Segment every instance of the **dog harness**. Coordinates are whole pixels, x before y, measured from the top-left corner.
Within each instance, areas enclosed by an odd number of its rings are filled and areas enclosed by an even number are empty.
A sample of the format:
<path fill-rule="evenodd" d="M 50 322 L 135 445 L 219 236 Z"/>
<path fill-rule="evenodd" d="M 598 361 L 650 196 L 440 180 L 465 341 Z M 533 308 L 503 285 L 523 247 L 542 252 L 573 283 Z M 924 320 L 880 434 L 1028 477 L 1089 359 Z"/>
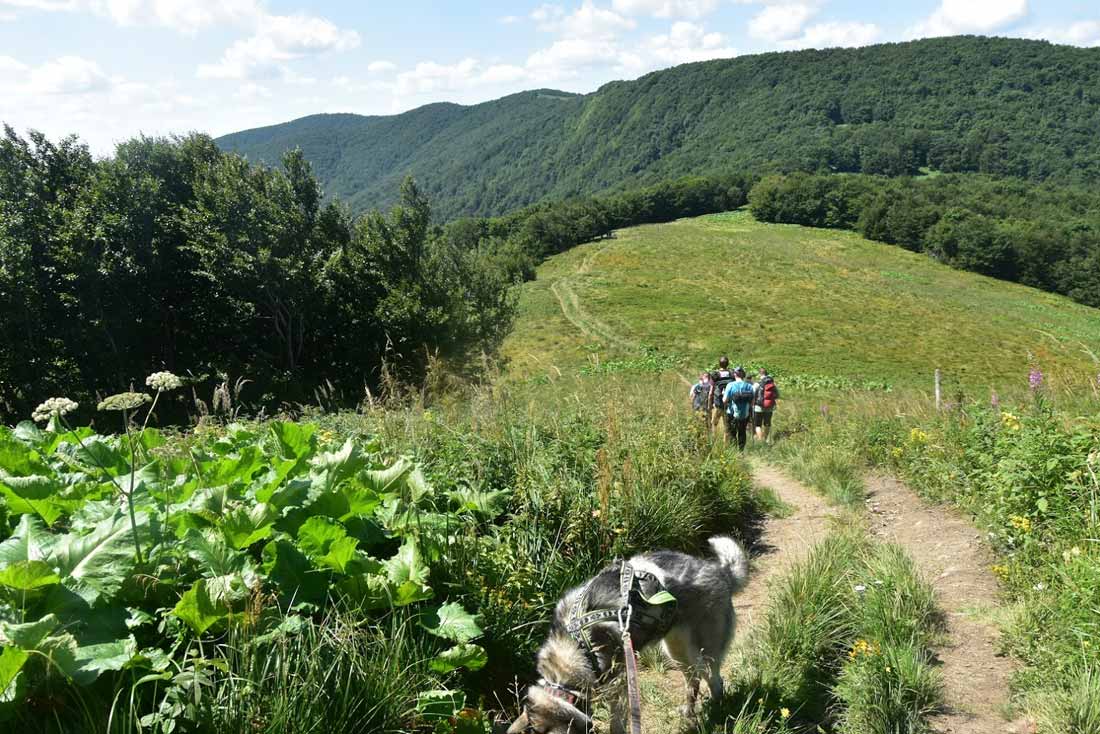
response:
<path fill-rule="evenodd" d="M 625 560 L 620 560 L 619 587 L 620 604 L 616 607 L 592 610 L 581 613 L 587 605 L 591 585 L 595 579 L 589 580 L 570 608 L 565 630 L 582 650 L 590 662 L 593 672 L 600 675 L 599 661 L 595 653 L 591 632 L 593 626 L 615 619 L 619 625 L 625 663 L 630 711 L 630 725 L 632 734 L 640 734 L 640 697 L 638 691 L 636 661 L 629 625 L 636 619 L 645 623 L 655 632 L 657 637 L 663 637 L 671 627 L 676 607 L 676 599 L 653 573 L 637 570 Z M 538 683 L 549 695 L 558 698 L 575 707 L 586 698 L 585 693 L 541 678 Z"/>
<path fill-rule="evenodd" d="M 618 607 L 597 609 L 582 613 L 587 604 L 592 579 L 588 582 L 571 607 L 566 629 L 571 638 L 581 646 L 597 674 L 599 669 L 591 636 L 591 628 L 600 623 L 610 620 L 618 620 L 622 633 L 628 633 L 630 621 L 636 620 L 652 627 L 660 638 L 671 626 L 676 606 L 676 600 L 654 574 L 634 569 L 632 565 L 624 560 L 620 562 L 620 603 Z"/>

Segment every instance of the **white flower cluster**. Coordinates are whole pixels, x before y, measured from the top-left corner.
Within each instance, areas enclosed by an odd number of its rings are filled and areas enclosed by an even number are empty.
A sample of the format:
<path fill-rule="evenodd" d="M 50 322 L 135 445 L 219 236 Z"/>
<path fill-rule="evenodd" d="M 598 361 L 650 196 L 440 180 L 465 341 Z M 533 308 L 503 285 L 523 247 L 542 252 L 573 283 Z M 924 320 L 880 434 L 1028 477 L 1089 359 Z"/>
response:
<path fill-rule="evenodd" d="M 164 392 L 180 388 L 182 385 L 182 380 L 174 374 L 166 371 L 157 372 L 147 377 L 146 385 L 160 392 Z"/>
<path fill-rule="evenodd" d="M 79 407 L 77 402 L 64 397 L 55 397 L 47 400 L 39 405 L 32 414 L 33 420 L 37 422 L 45 422 L 55 415 L 62 416 L 67 414 L 75 410 Z"/>

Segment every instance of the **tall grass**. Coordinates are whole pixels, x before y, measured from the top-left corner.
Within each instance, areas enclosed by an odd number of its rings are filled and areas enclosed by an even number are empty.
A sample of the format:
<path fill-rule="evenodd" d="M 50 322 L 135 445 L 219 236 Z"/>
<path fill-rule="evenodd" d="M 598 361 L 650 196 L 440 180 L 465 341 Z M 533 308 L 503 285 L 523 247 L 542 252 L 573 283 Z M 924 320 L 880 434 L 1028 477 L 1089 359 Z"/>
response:
<path fill-rule="evenodd" d="M 750 709 L 767 716 L 773 731 L 842 731 L 857 734 L 925 731 L 927 717 L 941 702 L 940 679 L 931 662 L 930 645 L 942 626 L 930 586 L 919 577 L 911 561 L 899 547 L 872 543 L 863 529 L 849 520 L 813 550 L 810 556 L 787 573 L 770 596 L 766 615 L 755 631 L 738 678 L 722 711 Z M 735 732 L 737 717 L 718 730 Z"/>

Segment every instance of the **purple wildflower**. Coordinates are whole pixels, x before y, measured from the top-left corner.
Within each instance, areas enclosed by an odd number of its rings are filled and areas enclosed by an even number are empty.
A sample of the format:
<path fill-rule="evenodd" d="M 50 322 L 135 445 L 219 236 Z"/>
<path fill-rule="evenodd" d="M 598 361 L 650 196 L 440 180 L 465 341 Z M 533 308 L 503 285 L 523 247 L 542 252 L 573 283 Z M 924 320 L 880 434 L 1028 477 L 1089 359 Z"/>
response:
<path fill-rule="evenodd" d="M 991 396 L 990 400 L 991 406 L 994 410 L 998 410 L 1000 405 L 999 396 L 995 390 L 991 392 Z"/>
<path fill-rule="evenodd" d="M 1043 374 L 1038 368 L 1032 368 L 1029 373 L 1028 378 L 1029 386 L 1032 391 L 1036 391 L 1041 388 L 1043 381 Z"/>
<path fill-rule="evenodd" d="M 827 404 L 822 404 L 820 408 L 821 413 L 823 417 L 827 419 L 829 415 L 829 409 Z"/>

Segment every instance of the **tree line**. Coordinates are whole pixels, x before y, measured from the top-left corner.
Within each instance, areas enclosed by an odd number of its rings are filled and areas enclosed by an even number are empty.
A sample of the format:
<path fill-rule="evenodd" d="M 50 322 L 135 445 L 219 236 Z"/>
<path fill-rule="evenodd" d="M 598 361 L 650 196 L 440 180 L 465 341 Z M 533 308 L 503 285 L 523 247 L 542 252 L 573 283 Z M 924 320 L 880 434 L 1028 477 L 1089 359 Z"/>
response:
<path fill-rule="evenodd" d="M 315 399 L 320 389 L 333 402 L 355 403 L 382 381 L 384 363 L 400 379 L 416 383 L 436 356 L 461 369 L 494 352 L 511 326 L 516 304 L 515 284 L 531 277 L 541 259 L 624 226 L 734 208 L 746 203 L 749 177 L 687 178 L 620 195 L 539 204 L 500 218 L 458 220 L 442 226 L 433 221 L 430 202 L 413 179 L 400 184 L 399 203 L 387 212 L 373 211 L 355 217 L 339 200 L 325 203 L 320 185 L 300 151 L 287 152 L 278 168 L 261 166 L 220 150 L 208 136 L 133 140 L 119 145 L 114 157 L 98 160 L 74 137 L 55 143 L 35 132 L 24 138 L 5 126 L 0 151 L 0 420 L 22 420 L 45 396 L 66 395 L 89 409 L 99 396 L 136 387 L 151 373 L 165 369 L 185 376 L 206 395 L 221 381 L 248 378 L 247 403 L 272 410 Z M 183 402 L 161 408 L 180 420 L 194 408 Z"/>
<path fill-rule="evenodd" d="M 953 267 L 1016 282 L 1064 295 L 1089 306 L 1100 307 L 1100 194 L 1082 187 L 1033 184 L 1018 180 L 973 174 L 890 178 L 860 175 L 819 175 L 798 173 L 763 177 L 748 194 L 753 215 L 763 221 L 855 230 L 868 238 L 926 254 Z"/>

